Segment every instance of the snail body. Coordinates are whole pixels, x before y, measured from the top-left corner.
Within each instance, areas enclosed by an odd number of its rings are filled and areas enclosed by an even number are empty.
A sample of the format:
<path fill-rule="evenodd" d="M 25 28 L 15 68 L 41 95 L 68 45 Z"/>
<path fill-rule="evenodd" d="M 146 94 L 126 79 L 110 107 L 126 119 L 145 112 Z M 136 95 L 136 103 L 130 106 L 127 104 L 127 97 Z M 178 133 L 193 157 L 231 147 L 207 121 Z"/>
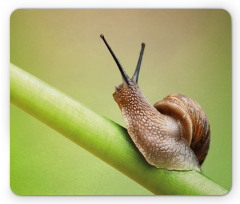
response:
<path fill-rule="evenodd" d="M 102 34 L 101 37 L 105 43 L 117 64 L 123 78 L 123 82 L 120 86 L 115 86 L 115 91 L 113 95 L 114 99 L 117 103 L 121 111 L 122 115 L 127 127 L 128 132 L 131 138 L 148 163 L 158 168 L 162 168 L 170 170 L 194 170 L 201 171 L 201 166 L 208 152 L 210 139 L 210 127 L 206 115 L 198 103 L 194 100 L 188 97 L 178 94 L 167 96 L 162 100 L 152 105 L 150 103 L 140 90 L 137 83 L 145 45 L 143 42 L 138 62 L 135 72 L 132 78 L 128 77 L 112 50 Z"/>

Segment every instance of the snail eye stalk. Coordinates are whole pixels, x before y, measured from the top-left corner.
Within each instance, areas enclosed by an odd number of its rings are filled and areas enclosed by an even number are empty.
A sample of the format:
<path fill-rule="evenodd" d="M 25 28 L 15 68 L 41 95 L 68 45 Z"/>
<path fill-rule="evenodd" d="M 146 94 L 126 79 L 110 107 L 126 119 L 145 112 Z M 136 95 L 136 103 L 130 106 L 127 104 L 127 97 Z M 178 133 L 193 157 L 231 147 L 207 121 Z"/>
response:
<path fill-rule="evenodd" d="M 129 86 L 130 82 L 130 79 L 124 70 L 119 61 L 115 55 L 111 48 L 107 42 L 103 34 L 100 35 L 100 36 L 103 40 L 105 44 L 110 52 L 116 63 L 119 69 L 122 76 L 124 82 L 126 82 Z"/>
<path fill-rule="evenodd" d="M 134 74 L 132 78 L 132 79 L 136 84 L 138 81 L 139 73 L 141 65 L 143 55 L 145 47 L 145 43 L 142 43 L 142 45 L 139 57 L 138 63 Z"/>

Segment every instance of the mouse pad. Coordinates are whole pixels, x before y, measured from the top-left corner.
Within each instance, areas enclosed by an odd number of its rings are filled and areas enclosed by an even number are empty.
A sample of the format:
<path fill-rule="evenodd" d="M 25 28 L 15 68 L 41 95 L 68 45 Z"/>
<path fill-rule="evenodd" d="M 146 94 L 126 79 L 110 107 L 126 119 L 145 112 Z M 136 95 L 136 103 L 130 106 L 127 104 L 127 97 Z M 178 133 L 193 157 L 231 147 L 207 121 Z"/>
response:
<path fill-rule="evenodd" d="M 218 9 L 16 9 L 10 17 L 10 188 L 16 195 L 226 195 L 231 188 L 231 16 L 226 10 Z"/>

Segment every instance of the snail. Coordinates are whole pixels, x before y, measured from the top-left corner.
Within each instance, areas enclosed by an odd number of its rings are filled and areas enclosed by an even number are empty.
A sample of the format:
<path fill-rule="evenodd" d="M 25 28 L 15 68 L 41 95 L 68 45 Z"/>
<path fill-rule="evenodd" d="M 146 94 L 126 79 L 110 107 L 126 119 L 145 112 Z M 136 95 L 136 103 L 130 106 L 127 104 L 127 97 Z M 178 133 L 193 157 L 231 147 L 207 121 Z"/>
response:
<path fill-rule="evenodd" d="M 146 44 L 142 43 L 141 49 L 137 66 L 132 78 L 129 78 L 102 33 L 100 36 L 103 40 L 115 61 L 120 71 L 123 81 L 121 85 L 115 87 L 115 91 L 113 95 L 114 99 L 117 103 L 121 111 L 124 120 L 126 124 L 127 130 L 133 142 L 149 164 L 159 168 L 170 170 L 192 170 L 201 171 L 201 166 L 208 152 L 210 140 L 210 126 L 206 115 L 199 104 L 194 99 L 178 94 L 169 95 L 162 100 L 152 105 L 150 103 L 143 94 L 139 88 L 138 83 L 138 78 L 145 45 Z"/>

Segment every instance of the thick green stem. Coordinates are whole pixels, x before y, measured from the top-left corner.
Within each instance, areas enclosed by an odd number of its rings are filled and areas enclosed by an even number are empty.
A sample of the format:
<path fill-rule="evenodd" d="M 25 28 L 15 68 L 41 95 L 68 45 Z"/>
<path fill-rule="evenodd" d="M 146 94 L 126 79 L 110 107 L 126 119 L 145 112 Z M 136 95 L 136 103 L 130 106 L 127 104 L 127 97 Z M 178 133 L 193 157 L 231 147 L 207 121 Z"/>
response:
<path fill-rule="evenodd" d="M 120 171 L 155 194 L 173 194 L 206 195 L 222 195 L 227 193 L 227 190 L 216 184 L 211 180 L 199 172 L 193 171 L 169 171 L 156 168 L 148 164 L 131 141 L 126 130 L 114 122 L 104 117 L 97 114 L 45 83 L 30 74 L 11 64 L 10 67 L 10 90 L 11 102 L 40 120 L 49 126 L 53 128 L 74 142 Z"/>

